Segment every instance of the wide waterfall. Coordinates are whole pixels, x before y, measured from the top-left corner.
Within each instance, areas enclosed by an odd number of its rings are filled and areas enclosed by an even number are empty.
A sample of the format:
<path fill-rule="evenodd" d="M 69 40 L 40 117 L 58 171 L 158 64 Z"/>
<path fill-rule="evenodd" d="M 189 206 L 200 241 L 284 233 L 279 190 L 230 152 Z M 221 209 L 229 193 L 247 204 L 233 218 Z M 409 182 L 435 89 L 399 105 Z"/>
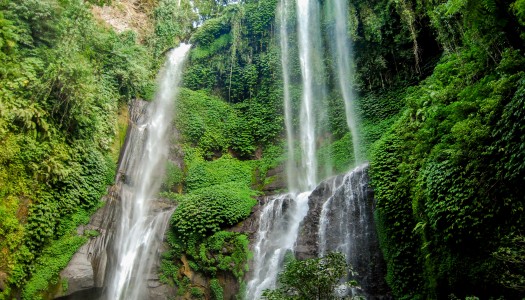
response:
<path fill-rule="evenodd" d="M 372 214 L 372 198 L 368 183 L 366 165 L 361 166 L 347 174 L 330 179 L 331 188 L 326 188 L 326 181 L 317 187 L 320 169 L 328 166 L 318 166 L 319 145 L 330 135 L 323 134 L 324 88 L 324 54 L 321 36 L 320 5 L 317 0 L 281 0 L 278 6 L 277 17 L 281 55 L 284 106 L 288 159 L 286 166 L 289 194 L 279 195 L 268 200 L 259 217 L 259 228 L 253 249 L 254 253 L 253 269 L 247 288 L 246 299 L 259 299 L 264 291 L 275 287 L 278 274 L 281 270 L 288 254 L 301 258 L 312 258 L 333 251 L 344 252 L 349 263 L 362 273 L 358 278 L 367 291 L 359 295 L 369 295 L 368 290 L 384 283 L 381 260 Z M 357 120 L 354 107 L 351 43 L 348 37 L 347 22 L 348 8 L 344 0 L 331 0 L 326 3 L 326 21 L 333 39 L 330 43 L 334 60 L 334 71 L 345 107 L 347 123 L 352 137 L 354 157 L 356 164 L 361 161 Z M 301 74 L 301 92 L 300 105 L 295 105 L 291 93 L 294 56 L 297 55 Z M 291 22 L 294 16 L 296 23 Z M 374 265 L 365 269 L 368 264 Z M 299 120 L 298 126 L 293 124 Z"/>
<path fill-rule="evenodd" d="M 123 299 L 144 299 L 146 290 L 146 278 L 153 264 L 169 218 L 173 210 L 154 215 L 152 209 L 152 200 L 159 189 L 168 153 L 167 134 L 172 121 L 174 109 L 174 103 L 184 61 L 191 45 L 182 44 L 178 47 L 169 52 L 167 62 L 159 77 L 159 89 L 153 102 L 145 108 L 141 117 L 136 120 L 131 129 L 129 137 L 133 139 L 129 144 L 123 156 L 127 170 L 124 170 L 125 183 L 122 187 L 120 200 L 121 208 L 119 222 L 113 246 L 114 252 L 110 262 L 111 272 L 105 297 L 112 300 Z"/>

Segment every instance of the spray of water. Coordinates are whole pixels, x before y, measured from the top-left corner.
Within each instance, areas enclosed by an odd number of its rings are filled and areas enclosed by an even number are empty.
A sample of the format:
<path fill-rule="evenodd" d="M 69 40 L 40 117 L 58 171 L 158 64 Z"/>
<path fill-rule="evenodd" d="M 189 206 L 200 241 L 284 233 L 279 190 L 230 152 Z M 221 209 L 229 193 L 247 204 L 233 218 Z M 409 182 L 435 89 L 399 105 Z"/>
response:
<path fill-rule="evenodd" d="M 299 52 L 300 64 L 303 82 L 302 101 L 300 115 L 301 124 L 300 129 L 300 138 L 302 154 L 303 156 L 301 162 L 306 174 L 304 182 L 300 183 L 300 188 L 304 187 L 308 190 L 312 190 L 315 186 L 317 182 L 316 135 L 315 124 L 316 124 L 313 105 L 314 97 L 313 85 L 314 81 L 312 53 L 312 44 L 310 32 L 310 17 L 311 7 L 310 2 L 314 0 L 297 0 L 296 4 L 297 8 L 298 35 L 299 39 Z"/>
<path fill-rule="evenodd" d="M 374 276 L 381 273 L 379 261 L 376 257 L 378 252 L 377 238 L 373 219 L 372 196 L 368 183 L 368 164 L 362 164 L 345 175 L 340 185 L 331 191 L 333 192 L 323 204 L 319 219 L 318 241 L 319 245 L 319 255 L 323 256 L 330 252 L 340 252 L 345 254 L 347 262 L 358 272 L 357 279 L 364 291 L 369 291 L 371 286 L 379 284 L 382 279 Z M 354 295 L 367 295 L 355 289 L 350 290 L 340 290 L 339 292 L 346 295 L 350 293 Z"/>
<path fill-rule="evenodd" d="M 292 122 L 293 117 L 290 93 L 289 34 L 288 27 L 291 25 L 289 21 L 290 11 L 293 5 L 290 0 L 280 0 L 278 15 L 283 77 L 285 121 L 288 147 L 288 155 L 287 170 L 289 194 L 278 196 L 270 200 L 259 217 L 259 228 L 254 249 L 254 258 L 253 275 L 248 283 L 246 299 L 259 299 L 264 290 L 275 287 L 277 276 L 282 269 L 284 260 L 287 253 L 293 252 L 299 229 L 300 224 L 308 212 L 308 197 L 317 183 L 317 177 L 318 168 L 316 156 L 316 143 L 319 121 L 315 118 L 319 113 L 319 94 L 314 88 L 319 85 L 315 81 L 316 63 L 321 55 L 313 47 L 313 39 L 320 34 L 320 26 L 316 11 L 314 0 L 297 0 L 295 4 L 297 15 L 297 31 L 299 43 L 299 55 L 302 79 L 302 94 L 299 118 L 300 124 L 299 133 L 301 154 L 299 167 L 295 167 L 294 142 L 295 137 Z"/>
<path fill-rule="evenodd" d="M 287 180 L 289 191 L 296 192 L 298 188 L 295 164 L 294 145 L 294 135 L 292 121 L 292 108 L 290 92 L 290 73 L 289 50 L 289 42 L 288 38 L 280 38 L 282 74 L 283 80 L 283 87 L 284 107 L 288 157 L 286 165 Z M 279 37 L 288 37 L 289 33 L 288 28 L 289 24 L 288 20 L 289 16 L 290 5 L 289 0 L 282 0 L 279 5 L 278 9 L 279 33 Z"/>

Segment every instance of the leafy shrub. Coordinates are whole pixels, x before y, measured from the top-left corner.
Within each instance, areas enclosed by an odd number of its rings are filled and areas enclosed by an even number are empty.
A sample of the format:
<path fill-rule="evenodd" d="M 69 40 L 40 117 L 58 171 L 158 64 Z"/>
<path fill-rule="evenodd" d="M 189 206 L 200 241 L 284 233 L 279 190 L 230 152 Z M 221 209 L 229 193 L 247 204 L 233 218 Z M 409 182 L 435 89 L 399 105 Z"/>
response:
<path fill-rule="evenodd" d="M 182 170 L 176 165 L 172 162 L 168 160 L 166 168 L 165 177 L 162 184 L 162 189 L 166 191 L 171 191 L 178 185 L 182 184 L 184 175 Z"/>
<path fill-rule="evenodd" d="M 515 230 L 523 225 L 523 192 L 516 188 L 516 175 L 523 179 L 521 165 L 516 159 L 522 154 L 515 146 L 523 140 L 522 127 L 523 107 L 516 106 L 521 100 L 521 81 L 524 76 L 521 51 L 508 49 L 488 69 L 485 63 L 488 53 L 477 48 L 480 42 L 469 35 L 467 45 L 461 51 L 444 56 L 430 77 L 405 94 L 406 109 L 388 132 L 375 145 L 372 151 L 371 174 L 377 200 L 377 216 L 381 243 L 388 266 L 387 280 L 396 297 L 424 298 L 429 297 L 445 297 L 450 294 L 465 296 L 480 292 L 482 286 L 484 295 L 514 297 L 520 292 L 498 284 L 505 277 L 505 286 L 518 286 L 508 281 L 512 276 L 506 273 L 503 261 L 497 261 L 492 254 L 505 247 L 507 237 L 521 234 Z M 520 280 L 519 272 L 514 272 L 514 280 Z"/>
<path fill-rule="evenodd" d="M 215 300 L 223 300 L 223 289 L 218 280 L 217 279 L 214 279 L 210 280 L 210 289 L 212 293 L 212 299 Z"/>
<path fill-rule="evenodd" d="M 265 290 L 263 294 L 263 298 L 272 300 L 287 299 L 342 299 L 333 294 L 336 286 L 340 284 L 340 280 L 348 273 L 353 271 L 347 264 L 343 253 L 329 253 L 325 257 L 303 260 L 293 260 L 286 264 L 283 271 L 279 274 L 278 279 L 280 286 L 273 290 Z M 348 287 L 355 287 L 357 282 L 348 282 Z"/>
<path fill-rule="evenodd" d="M 84 237 L 80 236 L 65 236 L 54 242 L 51 246 L 44 249 L 41 256 L 36 260 L 33 273 L 30 279 L 25 286 L 22 293 L 22 299 L 32 300 L 35 299 L 44 299 L 40 293 L 44 292 L 49 286 L 58 283 L 59 273 L 62 269 L 66 267 L 74 253 L 88 240 Z"/>
<path fill-rule="evenodd" d="M 186 178 L 186 185 L 189 191 L 193 191 L 199 189 L 227 183 L 234 182 L 241 184 L 247 187 L 251 185 L 252 171 L 252 163 L 237 160 L 228 155 L 225 155 L 218 159 L 213 161 L 202 161 L 191 164 L 188 169 L 188 174 Z"/>
<path fill-rule="evenodd" d="M 172 227 L 176 234 L 184 240 L 194 237 L 200 238 L 218 231 L 225 226 L 231 226 L 248 217 L 251 212 L 252 207 L 256 204 L 256 200 L 252 198 L 255 193 L 245 186 L 245 185 L 233 182 L 199 189 L 192 191 L 192 193 L 186 195 L 181 199 L 178 207 L 172 217 L 171 222 Z"/>

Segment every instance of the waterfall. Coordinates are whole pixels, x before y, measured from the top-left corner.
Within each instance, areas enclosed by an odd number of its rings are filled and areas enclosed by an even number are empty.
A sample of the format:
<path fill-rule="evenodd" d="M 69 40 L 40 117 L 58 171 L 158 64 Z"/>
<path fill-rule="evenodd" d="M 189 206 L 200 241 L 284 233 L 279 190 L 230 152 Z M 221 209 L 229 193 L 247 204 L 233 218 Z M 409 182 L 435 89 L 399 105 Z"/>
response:
<path fill-rule="evenodd" d="M 289 24 L 288 20 L 289 16 L 290 5 L 289 0 L 281 0 L 278 8 L 279 30 L 281 53 L 281 60 L 283 84 L 284 111 L 285 115 L 285 123 L 287 143 L 287 150 L 288 158 L 286 164 L 287 181 L 289 190 L 292 191 L 297 191 L 298 187 L 297 178 L 297 170 L 294 165 L 295 161 L 294 146 L 294 138 L 292 114 L 292 106 L 290 92 L 290 73 L 289 50 L 289 42 L 287 38 L 283 38 L 289 36 L 288 28 Z"/>
<path fill-rule="evenodd" d="M 299 224 L 306 215 L 308 211 L 308 197 L 310 193 L 306 192 L 297 195 L 293 194 L 287 194 L 278 196 L 267 203 L 262 212 L 259 219 L 259 226 L 257 240 L 253 250 L 254 252 L 254 267 L 252 279 L 248 282 L 246 299 L 259 299 L 265 289 L 270 289 L 275 287 L 276 280 L 277 276 L 281 269 L 287 254 L 292 252 L 296 241 L 299 229 Z"/>
<path fill-rule="evenodd" d="M 367 214 L 368 180 L 365 170 L 368 164 L 364 164 L 351 171 L 344 176 L 341 185 L 333 190 L 333 194 L 323 204 L 319 221 L 319 255 L 324 256 L 330 251 L 335 251 L 345 253 L 347 257 L 347 260 L 351 260 L 357 249 L 356 238 L 364 238 L 365 243 L 368 233 L 368 225 L 370 221 Z"/>
<path fill-rule="evenodd" d="M 318 221 L 319 226 L 318 231 L 318 255 L 323 256 L 330 252 L 340 252 L 345 254 L 347 262 L 353 267 L 357 275 L 348 277 L 356 280 L 363 289 L 351 291 L 353 295 L 363 295 L 369 300 L 386 294 L 384 286 L 384 265 L 379 247 L 373 216 L 373 192 L 369 186 L 368 169 L 368 164 L 362 164 L 343 176 L 338 186 L 329 190 L 329 192 L 322 198 L 326 199 L 322 206 Z M 350 290 L 342 295 L 348 294 Z"/>
<path fill-rule="evenodd" d="M 313 80 L 312 51 L 311 53 L 312 43 L 310 33 L 310 13 L 311 7 L 310 2 L 315 0 L 297 0 L 297 16 L 299 44 L 299 55 L 303 84 L 302 99 L 300 117 L 300 138 L 302 154 L 303 156 L 301 162 L 306 175 L 300 187 L 309 189 L 310 190 L 314 188 L 317 180 L 316 175 L 317 175 L 316 142 L 316 137 L 313 102 L 314 101 Z"/>
<path fill-rule="evenodd" d="M 315 63 L 321 61 L 321 52 L 318 47 L 314 47 L 313 41 L 320 41 L 320 22 L 317 13 L 319 9 L 315 0 L 297 0 L 295 4 L 297 13 L 297 34 L 299 42 L 299 56 L 302 79 L 302 94 L 299 118 L 300 123 L 299 132 L 301 156 L 299 158 L 300 165 L 296 166 L 296 161 L 294 145 L 293 113 L 290 92 L 290 70 L 289 57 L 290 51 L 288 41 L 290 33 L 288 29 L 290 25 L 289 18 L 293 3 L 289 0 L 281 0 L 278 9 L 278 15 L 283 83 L 285 120 L 288 153 L 287 172 L 289 194 L 277 196 L 269 200 L 260 216 L 257 238 L 254 248 L 254 258 L 252 275 L 247 287 L 246 299 L 259 299 L 263 291 L 275 287 L 277 276 L 281 270 L 287 253 L 293 253 L 301 222 L 308 212 L 308 198 L 312 189 L 316 186 L 318 178 L 317 151 L 317 140 L 319 129 L 319 121 L 317 116 L 325 109 L 319 105 L 323 83 L 319 84 L 315 79 L 320 67 Z"/>
<path fill-rule="evenodd" d="M 259 299 L 265 289 L 275 288 L 277 276 L 282 269 L 287 253 L 293 253 L 299 256 L 311 250 L 312 246 L 298 243 L 298 238 L 304 240 L 305 223 L 311 221 L 320 226 L 311 235 L 309 244 L 320 245 L 314 256 L 323 255 L 331 251 L 339 251 L 346 254 L 348 262 L 360 270 L 376 256 L 378 248 L 369 253 L 369 243 L 376 245 L 378 241 L 374 231 L 368 184 L 366 174 L 367 166 L 363 165 L 344 176 L 343 179 L 333 180 L 332 187 L 322 190 L 330 195 L 328 200 L 316 190 L 319 178 L 318 147 L 329 135 L 324 135 L 323 127 L 326 122 L 324 86 L 324 53 L 321 36 L 319 12 L 320 6 L 318 0 L 281 0 L 278 6 L 277 16 L 281 54 L 284 107 L 288 160 L 286 165 L 289 194 L 273 197 L 265 205 L 259 218 L 259 226 L 254 247 L 253 269 L 247 288 L 246 299 Z M 334 67 L 345 106 L 347 124 L 351 132 L 356 164 L 362 160 L 359 154 L 359 139 L 352 86 L 351 41 L 347 37 L 346 15 L 348 10 L 345 0 L 328 0 L 327 6 L 333 20 L 331 40 L 334 60 Z M 294 113 L 290 89 L 292 68 L 290 37 L 297 36 L 297 50 L 301 75 L 301 85 L 302 91 L 298 113 Z M 366 274 L 360 277 L 366 285 L 375 285 L 366 281 L 369 271 L 365 270 Z M 295 134 L 293 121 L 299 119 L 298 134 Z M 295 8 L 296 24 L 289 21 Z M 299 140 L 299 151 L 295 153 L 295 138 Z M 317 214 L 312 214 L 312 210 L 316 210 Z M 370 271 L 382 274 L 374 269 Z M 330 166 L 322 166 L 329 170 Z M 326 176 L 331 175 L 328 170 Z"/>
<path fill-rule="evenodd" d="M 346 117 L 346 121 L 352 137 L 353 150 L 354 154 L 354 158 L 356 165 L 362 161 L 360 153 L 360 146 L 357 117 L 355 110 L 355 96 L 352 90 L 352 84 L 354 75 L 354 71 L 351 63 L 352 57 L 352 41 L 348 38 L 347 21 L 348 8 L 346 0 L 329 0 L 327 3 L 329 13 L 334 19 L 334 23 L 331 32 L 332 36 L 331 41 L 331 48 L 333 53 L 339 86 L 344 102 Z"/>
<path fill-rule="evenodd" d="M 152 200 L 159 189 L 168 153 L 168 130 L 171 125 L 174 109 L 174 101 L 185 57 L 191 46 L 187 44 L 182 44 L 178 47 L 169 52 L 166 64 L 159 77 L 159 89 L 156 95 L 154 102 L 147 106 L 131 126 L 129 136 L 129 145 L 125 150 L 122 160 L 127 169 L 122 171 L 125 183 L 122 187 L 120 200 L 121 208 L 119 222 L 113 246 L 114 252 L 112 257 L 114 261 L 110 262 L 112 268 L 111 276 L 108 280 L 108 290 L 105 298 L 114 300 L 125 299 L 145 299 L 146 285 L 146 280 L 154 261 L 172 210 L 165 211 L 158 214 L 153 214 Z"/>

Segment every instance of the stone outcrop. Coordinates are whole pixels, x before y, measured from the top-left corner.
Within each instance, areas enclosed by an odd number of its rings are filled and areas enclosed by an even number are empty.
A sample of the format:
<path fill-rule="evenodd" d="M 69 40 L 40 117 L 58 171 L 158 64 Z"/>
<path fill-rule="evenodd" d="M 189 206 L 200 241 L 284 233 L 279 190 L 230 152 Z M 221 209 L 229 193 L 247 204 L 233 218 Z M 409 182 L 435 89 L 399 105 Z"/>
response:
<path fill-rule="evenodd" d="M 282 192 L 287 189 L 286 176 L 285 170 L 283 165 L 280 165 L 275 168 L 268 170 L 265 178 L 263 179 L 265 183 L 262 190 L 267 195 L 273 195 Z"/>
<path fill-rule="evenodd" d="M 102 289 L 105 278 L 106 265 L 108 256 L 108 244 L 112 237 L 113 226 L 117 212 L 116 207 L 117 203 L 112 196 L 114 195 L 114 187 L 112 187 L 109 194 L 105 198 L 105 206 L 99 209 L 92 217 L 88 225 L 77 228 L 78 234 L 85 234 L 87 229 L 88 230 L 99 235 L 93 237 L 75 253 L 71 260 L 64 270 L 60 274 L 61 282 L 66 282 L 67 290 L 60 289 L 54 297 L 58 297 L 69 296 L 69 299 L 76 299 L 75 294 L 82 295 L 82 299 L 91 292 L 95 294 L 99 292 L 98 289 Z"/>

